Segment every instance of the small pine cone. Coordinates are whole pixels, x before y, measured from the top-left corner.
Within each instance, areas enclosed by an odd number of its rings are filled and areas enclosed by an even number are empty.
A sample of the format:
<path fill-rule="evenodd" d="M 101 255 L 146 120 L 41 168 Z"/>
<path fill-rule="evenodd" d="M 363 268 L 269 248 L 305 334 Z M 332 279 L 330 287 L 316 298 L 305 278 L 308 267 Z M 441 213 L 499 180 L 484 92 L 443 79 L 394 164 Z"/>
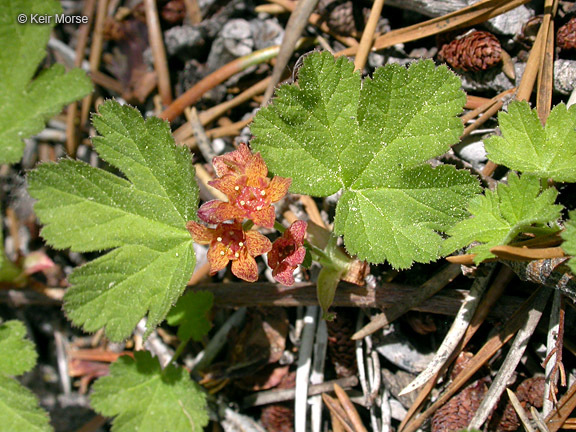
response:
<path fill-rule="evenodd" d="M 181 24 L 184 19 L 186 14 L 186 10 L 185 5 L 183 0 L 169 0 L 161 9 L 160 14 L 163 20 L 169 24 L 174 25 Z"/>
<path fill-rule="evenodd" d="M 260 420 L 265 429 L 269 432 L 294 432 L 294 412 L 292 408 L 278 404 L 272 404 L 274 405 L 269 405 L 263 408 Z"/>
<path fill-rule="evenodd" d="M 320 0 L 318 6 L 318 11 L 324 21 L 332 31 L 344 36 L 355 36 L 363 29 L 366 19 L 364 9 L 355 5 L 353 1 L 331 0 Z"/>
<path fill-rule="evenodd" d="M 531 420 L 532 417 L 530 411 L 530 407 L 534 407 L 538 409 L 542 407 L 545 384 L 545 380 L 544 377 L 536 377 L 524 380 L 517 388 L 515 393 L 521 405 L 524 409 Z M 521 426 L 520 421 L 510 401 L 508 401 L 496 428 L 496 432 L 510 432 L 518 430 Z"/>
<path fill-rule="evenodd" d="M 445 404 L 436 411 L 432 419 L 431 432 L 451 432 L 466 428 L 476 412 L 486 392 L 485 380 L 481 379 L 470 385 L 453 397 Z"/>
<path fill-rule="evenodd" d="M 355 351 L 355 342 L 351 338 L 355 331 L 355 321 L 350 316 L 347 309 L 336 309 L 336 318 L 332 321 L 327 321 L 328 339 L 328 351 L 330 359 L 334 366 L 338 377 L 347 377 L 357 374 L 357 369 Z"/>
<path fill-rule="evenodd" d="M 560 27 L 557 32 L 556 39 L 557 46 L 563 51 L 576 49 L 576 17 L 570 19 L 567 23 Z"/>
<path fill-rule="evenodd" d="M 118 41 L 124 39 L 126 35 L 124 28 L 123 22 L 118 21 L 112 17 L 107 17 L 104 22 L 103 27 L 103 31 L 102 29 L 104 39 L 107 40 Z"/>
<path fill-rule="evenodd" d="M 442 46 L 438 56 L 441 61 L 444 61 L 454 68 L 466 71 L 480 71 L 489 69 L 501 61 L 502 55 L 502 49 L 498 40 L 493 34 L 483 31 L 473 31 Z"/>

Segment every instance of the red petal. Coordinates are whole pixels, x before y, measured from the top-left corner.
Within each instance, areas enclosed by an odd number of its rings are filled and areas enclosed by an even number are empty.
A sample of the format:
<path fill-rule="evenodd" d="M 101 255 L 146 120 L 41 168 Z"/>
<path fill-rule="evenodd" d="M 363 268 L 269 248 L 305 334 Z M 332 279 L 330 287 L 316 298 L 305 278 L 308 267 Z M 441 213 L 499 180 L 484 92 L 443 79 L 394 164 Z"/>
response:
<path fill-rule="evenodd" d="M 256 231 L 249 231 L 245 233 L 246 239 L 246 248 L 248 252 L 251 256 L 256 256 L 261 255 L 268 252 L 272 250 L 272 244 L 270 240 L 266 237 L 260 233 Z"/>
<path fill-rule="evenodd" d="M 246 144 L 243 143 L 239 145 L 238 149 L 222 156 L 215 157 L 212 162 L 217 175 L 220 177 L 229 174 L 241 175 L 245 173 L 247 163 L 252 159 L 252 153 Z"/>
<path fill-rule="evenodd" d="M 190 221 L 186 223 L 186 227 L 189 231 L 193 239 L 196 243 L 203 244 L 207 244 L 211 242 L 213 238 L 214 234 L 214 230 L 209 229 L 205 226 L 194 221 Z"/>
<path fill-rule="evenodd" d="M 248 183 L 252 186 L 259 186 L 258 179 L 261 178 L 266 178 L 268 174 L 268 170 L 266 165 L 260 153 L 256 153 L 249 162 L 246 167 L 246 175 L 248 179 Z"/>
<path fill-rule="evenodd" d="M 300 220 L 296 220 L 298 221 L 293 222 L 291 226 L 288 228 L 289 236 L 293 239 L 297 246 L 302 245 L 304 239 L 306 234 L 307 226 L 307 222 Z"/>
<path fill-rule="evenodd" d="M 260 226 L 268 228 L 273 228 L 276 215 L 274 207 L 269 205 L 258 211 L 254 211 L 250 213 L 250 218 L 253 220 L 254 224 Z"/>
<path fill-rule="evenodd" d="M 286 286 L 291 286 L 295 283 L 293 275 L 294 267 L 289 266 L 283 262 L 277 269 L 273 271 L 273 277 L 280 283 Z"/>
<path fill-rule="evenodd" d="M 306 250 L 302 245 L 301 247 L 297 249 L 294 253 L 285 258 L 284 262 L 291 266 L 296 267 L 301 264 L 304 260 L 306 254 Z"/>
<path fill-rule="evenodd" d="M 239 177 L 235 175 L 224 175 L 224 176 L 208 182 L 209 185 L 219 190 L 225 194 L 230 201 L 238 192 L 235 188 L 238 186 L 240 189 L 246 183 L 245 176 Z"/>
<path fill-rule="evenodd" d="M 255 282 L 258 278 L 258 270 L 256 262 L 254 258 L 247 253 L 248 252 L 244 249 L 240 252 L 240 257 L 237 259 L 232 261 L 232 265 L 231 269 L 233 274 L 239 278 L 249 282 Z"/>
<path fill-rule="evenodd" d="M 219 223 L 228 220 L 240 218 L 243 218 L 244 212 L 231 204 L 230 203 L 217 200 L 213 200 L 203 204 L 198 211 L 198 217 L 203 221 L 207 223 Z"/>
<path fill-rule="evenodd" d="M 209 248 L 207 253 L 207 257 L 210 264 L 210 275 L 214 275 L 220 270 L 226 267 L 229 261 L 226 251 L 226 247 L 220 243 L 216 243 Z M 223 256 L 221 252 L 225 252 Z"/>
<path fill-rule="evenodd" d="M 267 199 L 271 202 L 276 202 L 283 198 L 287 193 L 291 184 L 292 179 L 275 176 L 270 183 L 269 187 L 266 189 L 266 193 Z"/>

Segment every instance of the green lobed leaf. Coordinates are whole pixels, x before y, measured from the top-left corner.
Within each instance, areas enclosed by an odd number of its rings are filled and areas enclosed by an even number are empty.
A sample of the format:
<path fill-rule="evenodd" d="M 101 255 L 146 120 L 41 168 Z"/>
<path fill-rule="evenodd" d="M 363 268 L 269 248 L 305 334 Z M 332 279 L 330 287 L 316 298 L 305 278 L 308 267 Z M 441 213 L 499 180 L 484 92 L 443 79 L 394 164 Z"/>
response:
<path fill-rule="evenodd" d="M 36 365 L 37 355 L 33 343 L 26 339 L 26 329 L 22 322 L 13 320 L 2 323 L 0 326 L 0 373 L 13 376 L 22 374 L 32 369 Z"/>
<path fill-rule="evenodd" d="M 205 395 L 197 384 L 192 380 L 185 369 L 170 365 L 163 371 L 157 359 L 152 358 L 149 352 L 134 352 L 134 359 L 128 356 L 120 357 L 110 368 L 110 375 L 97 380 L 93 387 L 91 398 L 92 407 L 103 416 L 115 417 L 112 424 L 112 431 L 117 432 L 137 431 L 142 432 L 155 432 L 162 431 L 179 432 L 200 431 L 208 422 Z"/>
<path fill-rule="evenodd" d="M 502 135 L 490 137 L 485 143 L 488 158 L 494 162 L 525 173 L 532 173 L 541 178 L 550 178 L 559 182 L 576 182 L 576 106 L 572 106 L 568 109 L 563 103 L 554 107 L 551 112 L 544 128 L 541 124 L 536 110 L 531 110 L 527 102 L 514 101 L 509 104 L 508 113 L 500 112 L 498 116 L 499 124 Z"/>
<path fill-rule="evenodd" d="M 561 234 L 564 241 L 562 244 L 562 247 L 566 254 L 573 256 L 568 262 L 568 266 L 569 266 L 573 274 L 576 274 L 576 211 L 571 211 L 569 214 L 569 220 L 565 224 L 565 231 Z"/>
<path fill-rule="evenodd" d="M 479 191 L 478 181 L 468 173 L 444 165 L 434 169 L 424 162 L 446 152 L 462 133 L 462 124 L 457 117 L 465 101 L 459 79 L 444 66 L 436 68 L 431 61 L 415 62 L 407 68 L 392 64 L 377 70 L 372 79 L 361 80 L 352 63 L 343 57 L 336 60 L 327 52 L 308 56 L 299 72 L 298 85 L 284 85 L 279 88 L 272 105 L 259 111 L 251 127 L 254 136 L 253 147 L 260 152 L 275 175 L 293 178 L 291 191 L 317 196 L 327 196 L 343 189 L 336 211 L 335 233 L 343 235 L 347 250 L 362 259 L 378 263 L 388 260 L 395 268 L 407 268 L 415 261 L 426 262 L 437 259 L 442 239 L 438 233 L 449 228 L 466 215 L 465 207 L 469 199 Z"/>
<path fill-rule="evenodd" d="M 199 291 L 197 292 L 189 292 L 180 298 L 176 304 L 170 311 L 167 317 L 168 324 L 175 326 L 179 326 L 177 334 L 181 342 L 188 341 L 191 337 L 198 342 L 202 337 L 208 333 L 212 325 L 208 317 L 208 314 L 212 308 L 214 296 L 210 291 Z"/>
<path fill-rule="evenodd" d="M 471 252 L 476 254 L 474 261 L 478 263 L 495 256 L 489 252 L 492 247 L 509 244 L 520 233 L 533 230 L 535 226 L 539 232 L 550 232 L 557 231 L 558 227 L 546 225 L 552 223 L 559 218 L 563 207 L 554 203 L 558 193 L 555 188 L 548 188 L 542 192 L 539 178 L 533 175 L 525 174 L 520 177 L 511 171 L 508 176 L 508 184 L 498 184 L 496 191 L 486 190 L 484 195 L 478 196 L 471 201 L 468 208 L 473 217 L 460 222 L 446 233 L 451 236 L 444 244 L 444 253 L 448 254 L 459 248 L 466 246 L 474 242 L 483 243 L 471 248 Z"/>
<path fill-rule="evenodd" d="M 30 390 L 23 386 L 15 379 L 0 374 L 0 423 L 3 430 L 13 432 L 35 432 L 39 431 L 44 432 L 53 430 L 49 423 L 49 418 L 47 413 L 38 405 L 38 401 L 36 397 Z"/>
<path fill-rule="evenodd" d="M 159 324 L 182 293 L 194 267 L 195 259 L 192 240 L 185 226 L 187 221 L 194 219 L 198 201 L 198 192 L 189 150 L 175 145 L 167 123 L 154 117 L 144 121 L 136 109 L 107 100 L 99 109 L 100 115 L 93 117 L 93 124 L 102 136 L 93 139 L 95 149 L 103 159 L 124 173 L 127 180 L 77 161 L 65 160 L 57 164 L 44 164 L 29 174 L 29 192 L 37 201 L 35 209 L 40 221 L 45 224 L 42 234 L 49 244 L 57 248 L 70 248 L 75 251 L 84 252 L 115 248 L 110 252 L 73 271 L 69 279 L 72 286 L 65 295 L 64 309 L 73 322 L 91 333 L 103 327 L 111 340 L 118 341 L 129 336 L 139 321 L 147 314 L 149 331 Z"/>
<path fill-rule="evenodd" d="M 37 355 L 33 343 L 26 339 L 26 328 L 20 321 L 12 320 L 0 324 L 0 423 L 2 430 L 14 432 L 47 431 L 52 431 L 47 413 L 39 407 L 36 396 L 29 390 L 23 386 L 15 379 L 9 376 L 20 375 L 32 369 L 36 363 Z"/>
<path fill-rule="evenodd" d="M 76 69 L 66 73 L 63 66 L 55 65 L 39 74 L 34 81 L 30 82 L 46 53 L 45 47 L 49 39 L 54 22 L 50 24 L 18 23 L 17 17 L 22 13 L 29 18 L 33 14 L 53 16 L 62 11 L 58 1 L 50 0 L 4 0 L 0 12 L 0 87 L 0 163 L 14 163 L 20 160 L 24 145 L 22 139 L 39 132 L 44 128 L 45 120 L 60 111 L 64 105 L 87 95 L 92 89 L 91 81 L 82 70 Z"/>

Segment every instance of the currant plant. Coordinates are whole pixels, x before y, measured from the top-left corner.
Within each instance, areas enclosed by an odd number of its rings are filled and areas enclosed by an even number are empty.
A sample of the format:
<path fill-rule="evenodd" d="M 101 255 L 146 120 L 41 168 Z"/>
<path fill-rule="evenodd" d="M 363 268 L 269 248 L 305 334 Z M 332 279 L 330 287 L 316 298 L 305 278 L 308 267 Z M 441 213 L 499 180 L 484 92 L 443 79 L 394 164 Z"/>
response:
<path fill-rule="evenodd" d="M 33 14 L 54 16 L 62 11 L 59 2 L 52 0 L 4 0 L 0 14 L 0 87 L 0 163 L 16 163 L 21 159 L 24 146 L 23 139 L 41 131 L 44 127 L 46 119 L 58 113 L 64 105 L 87 95 L 92 89 L 91 81 L 81 69 L 74 69 L 67 73 L 62 65 L 57 64 L 42 72 L 32 80 L 42 59 L 46 56 L 46 47 L 54 24 L 41 25 L 29 24 L 19 24 L 15 17 L 21 14 L 28 16 Z"/>
<path fill-rule="evenodd" d="M 447 254 L 475 242 L 481 243 L 470 250 L 476 254 L 473 260 L 477 263 L 496 256 L 489 251 L 492 247 L 510 244 L 522 233 L 547 234 L 560 230 L 559 222 L 563 206 L 554 203 L 558 194 L 556 187 L 548 185 L 548 179 L 558 182 L 576 182 L 576 105 L 568 108 L 562 103 L 552 109 L 545 126 L 542 126 L 536 110 L 531 110 L 527 102 L 510 102 L 507 114 L 503 112 L 498 115 L 499 124 L 502 135 L 490 137 L 485 143 L 488 159 L 523 173 L 521 177 L 512 172 L 508 175 L 508 184 L 500 184 L 495 191 L 488 191 L 470 202 L 469 210 L 473 217 L 460 222 L 447 232 L 451 237 L 444 244 L 443 253 Z M 568 222 L 563 237 L 566 241 L 563 247 L 568 254 L 574 255 L 572 222 Z"/>

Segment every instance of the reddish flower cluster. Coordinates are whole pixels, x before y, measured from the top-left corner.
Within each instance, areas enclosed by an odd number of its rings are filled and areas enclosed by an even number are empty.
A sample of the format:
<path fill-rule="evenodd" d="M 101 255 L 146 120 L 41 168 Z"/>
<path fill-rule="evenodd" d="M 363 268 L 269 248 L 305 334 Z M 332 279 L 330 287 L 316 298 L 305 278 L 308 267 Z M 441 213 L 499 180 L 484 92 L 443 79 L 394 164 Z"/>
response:
<path fill-rule="evenodd" d="M 297 221 L 272 245 L 268 239 L 256 231 L 245 231 L 241 223 L 246 219 L 251 219 L 255 225 L 273 229 L 275 218 L 275 211 L 272 205 L 286 195 L 291 183 L 291 179 L 279 177 L 269 178 L 267 166 L 259 153 L 252 154 L 246 144 L 241 144 L 236 151 L 214 158 L 213 163 L 217 178 L 208 184 L 224 193 L 229 201 L 212 200 L 202 205 L 198 211 L 199 219 L 210 224 L 216 224 L 216 228 L 212 229 L 192 221 L 187 223 L 187 227 L 196 243 L 209 244 L 208 258 L 211 276 L 228 265 L 228 261 L 232 261 L 232 273 L 241 279 L 252 282 L 257 280 L 258 274 L 255 256 L 270 252 L 269 264 L 276 279 L 283 284 L 293 284 L 292 271 L 304 260 L 305 250 L 302 244 L 306 229 L 306 222 Z"/>

